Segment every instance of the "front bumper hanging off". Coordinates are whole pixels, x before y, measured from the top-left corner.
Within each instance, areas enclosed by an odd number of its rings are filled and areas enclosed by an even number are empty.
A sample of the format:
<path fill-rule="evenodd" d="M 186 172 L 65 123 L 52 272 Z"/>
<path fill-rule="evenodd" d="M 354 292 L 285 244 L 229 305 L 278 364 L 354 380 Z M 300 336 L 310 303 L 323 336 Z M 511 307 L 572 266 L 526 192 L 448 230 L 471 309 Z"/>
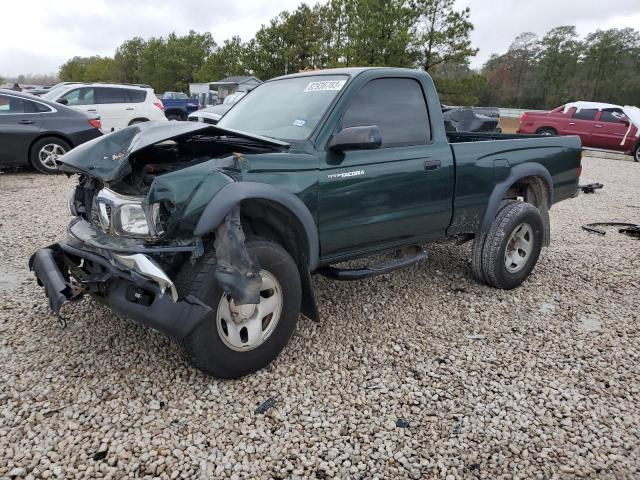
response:
<path fill-rule="evenodd" d="M 78 298 L 85 293 L 98 293 L 97 298 L 105 303 L 116 313 L 153 328 L 175 338 L 183 338 L 187 335 L 212 312 L 211 308 L 191 295 L 179 299 L 174 285 L 158 265 L 147 256 L 140 253 L 129 255 L 112 254 L 111 261 L 101 255 L 73 246 L 68 242 L 59 242 L 36 252 L 29 260 L 29 267 L 34 272 L 39 284 L 44 287 L 51 309 L 58 315 L 64 303 Z M 90 273 L 79 265 L 91 265 Z M 70 270 L 77 282 L 71 282 L 69 274 Z"/>

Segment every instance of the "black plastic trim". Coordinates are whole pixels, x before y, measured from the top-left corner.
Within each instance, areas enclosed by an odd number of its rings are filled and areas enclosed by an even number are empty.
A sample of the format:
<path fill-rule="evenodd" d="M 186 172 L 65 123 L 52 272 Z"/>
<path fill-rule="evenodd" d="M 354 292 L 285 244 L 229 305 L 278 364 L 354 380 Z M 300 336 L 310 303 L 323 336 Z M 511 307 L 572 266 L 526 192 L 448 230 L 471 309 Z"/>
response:
<path fill-rule="evenodd" d="M 234 182 L 223 187 L 208 204 L 199 219 L 194 232 L 195 236 L 200 237 L 215 230 L 222 222 L 231 209 L 243 200 L 254 199 L 262 199 L 272 201 L 281 205 L 286 208 L 296 216 L 302 225 L 306 235 L 309 248 L 308 256 L 309 269 L 312 273 L 317 267 L 319 259 L 319 242 L 316 224 L 306 205 L 296 196 L 288 191 L 279 189 L 268 184 L 253 182 Z"/>
<path fill-rule="evenodd" d="M 495 186 L 490 196 L 481 226 L 480 231 L 485 233 L 489 231 L 494 220 L 500 204 L 509 188 L 523 178 L 533 176 L 540 176 L 546 181 L 549 193 L 549 209 L 554 202 L 554 194 L 553 181 L 551 176 L 547 169 L 542 165 L 538 163 L 525 163 L 511 167 L 511 172 L 507 178 Z"/>

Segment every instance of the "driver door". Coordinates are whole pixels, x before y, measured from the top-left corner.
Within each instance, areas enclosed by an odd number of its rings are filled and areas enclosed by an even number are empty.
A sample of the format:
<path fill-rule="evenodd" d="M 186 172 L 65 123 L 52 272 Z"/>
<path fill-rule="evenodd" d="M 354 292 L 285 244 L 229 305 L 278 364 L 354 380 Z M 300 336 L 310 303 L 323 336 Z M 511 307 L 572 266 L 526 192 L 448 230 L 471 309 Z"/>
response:
<path fill-rule="evenodd" d="M 451 219 L 453 188 L 453 155 L 447 142 L 432 142 L 427 106 L 421 84 L 413 78 L 381 78 L 372 80 L 361 89 L 347 107 L 339 124 L 338 129 L 356 126 L 378 126 L 382 137 L 382 147 L 372 150 L 328 151 L 325 163 L 321 165 L 319 185 L 319 229 L 322 257 L 348 256 L 351 251 L 373 250 L 388 245 L 409 243 L 414 239 L 426 239 L 443 234 Z"/>

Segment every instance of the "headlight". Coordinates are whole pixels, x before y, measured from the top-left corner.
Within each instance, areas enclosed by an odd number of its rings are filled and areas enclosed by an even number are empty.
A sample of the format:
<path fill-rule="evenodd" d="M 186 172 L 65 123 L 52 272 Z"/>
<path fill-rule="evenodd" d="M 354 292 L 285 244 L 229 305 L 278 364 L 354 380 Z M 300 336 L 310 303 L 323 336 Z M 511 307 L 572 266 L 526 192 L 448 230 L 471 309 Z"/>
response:
<path fill-rule="evenodd" d="M 123 204 L 116 210 L 117 214 L 111 218 L 113 218 L 114 228 L 118 231 L 129 233 L 138 236 L 149 236 L 149 226 L 147 222 L 147 218 L 141 204 Z"/>
<path fill-rule="evenodd" d="M 163 231 L 159 217 L 159 204 L 148 205 L 143 202 L 143 198 L 124 196 L 105 188 L 98 193 L 95 199 L 95 209 L 100 227 L 107 232 L 116 235 L 143 238 L 157 238 Z"/>

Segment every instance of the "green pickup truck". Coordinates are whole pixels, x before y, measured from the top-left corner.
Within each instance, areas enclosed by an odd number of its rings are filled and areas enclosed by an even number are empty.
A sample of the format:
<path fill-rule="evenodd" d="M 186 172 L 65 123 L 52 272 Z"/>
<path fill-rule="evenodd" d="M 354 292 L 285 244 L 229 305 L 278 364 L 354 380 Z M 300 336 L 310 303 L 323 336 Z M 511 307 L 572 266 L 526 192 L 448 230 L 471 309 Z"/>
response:
<path fill-rule="evenodd" d="M 582 160 L 579 138 L 445 132 L 439 99 L 432 81 L 426 72 L 389 68 L 351 68 L 299 73 L 274 79 L 256 88 L 214 125 L 198 122 L 141 123 L 81 145 L 61 158 L 61 169 L 79 180 L 69 199 L 70 223 L 65 240 L 35 252 L 29 263 L 57 315 L 64 303 L 88 293 L 117 313 L 154 328 L 178 340 L 187 358 L 199 369 L 219 377 L 238 377 L 266 366 L 282 350 L 295 329 L 300 312 L 312 320 L 319 320 L 311 276 L 318 273 L 336 280 L 356 280 L 414 265 L 428 258 L 422 245 L 442 240 L 473 241 L 472 272 L 479 281 L 505 290 L 519 286 L 533 270 L 542 248 L 550 242 L 549 210 L 554 203 L 576 196 Z M 384 262 L 371 265 L 368 256 L 389 251 Z"/>

